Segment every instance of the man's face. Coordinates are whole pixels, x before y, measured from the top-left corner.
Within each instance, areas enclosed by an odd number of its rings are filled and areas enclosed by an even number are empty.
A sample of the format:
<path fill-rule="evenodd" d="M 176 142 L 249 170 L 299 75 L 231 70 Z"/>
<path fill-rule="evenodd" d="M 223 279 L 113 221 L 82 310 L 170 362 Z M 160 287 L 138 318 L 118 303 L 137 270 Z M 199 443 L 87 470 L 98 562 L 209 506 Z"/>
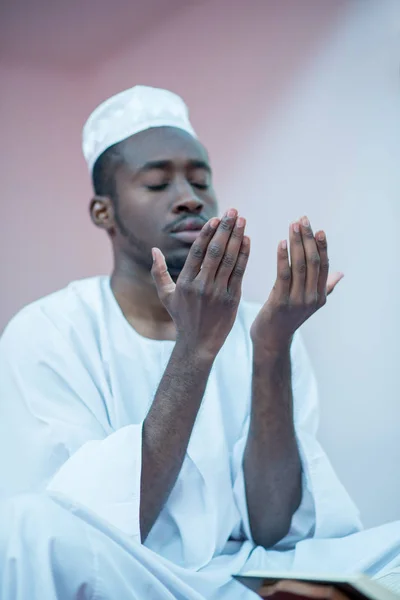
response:
<path fill-rule="evenodd" d="M 152 264 L 151 247 L 158 247 L 164 254 L 171 274 L 175 279 L 179 274 L 187 257 L 190 247 L 202 226 L 206 221 L 217 214 L 217 203 L 213 188 L 210 168 L 207 153 L 202 145 L 188 133 L 172 127 L 164 127 L 146 130 L 122 142 L 123 164 L 116 171 L 116 199 L 114 209 L 114 247 L 142 267 L 150 269 Z"/>

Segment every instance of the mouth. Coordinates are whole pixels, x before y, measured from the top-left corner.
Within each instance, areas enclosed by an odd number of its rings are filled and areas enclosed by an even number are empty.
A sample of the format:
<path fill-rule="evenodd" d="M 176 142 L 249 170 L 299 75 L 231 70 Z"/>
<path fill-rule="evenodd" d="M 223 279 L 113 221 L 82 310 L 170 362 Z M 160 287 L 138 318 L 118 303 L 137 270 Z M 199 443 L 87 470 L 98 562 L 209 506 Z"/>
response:
<path fill-rule="evenodd" d="M 171 236 L 180 241 L 186 244 L 191 244 L 198 238 L 199 234 L 205 223 L 204 220 L 197 217 L 193 217 L 191 218 L 187 218 L 179 222 L 170 232 Z"/>

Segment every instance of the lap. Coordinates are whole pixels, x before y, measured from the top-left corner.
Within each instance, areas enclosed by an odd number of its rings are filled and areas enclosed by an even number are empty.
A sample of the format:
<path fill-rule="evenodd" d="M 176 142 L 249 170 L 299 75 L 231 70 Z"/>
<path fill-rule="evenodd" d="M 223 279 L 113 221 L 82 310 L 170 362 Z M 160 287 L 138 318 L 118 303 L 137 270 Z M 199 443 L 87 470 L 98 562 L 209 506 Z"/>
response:
<path fill-rule="evenodd" d="M 146 599 L 169 600 L 203 600 L 200 596 L 172 571 L 152 552 L 140 544 L 133 541 L 86 511 L 83 507 L 66 508 L 45 494 L 25 494 L 6 501 L 0 506 L 0 597 L 4 600 L 29 598 L 33 600 L 56 598 L 61 599 L 87 598 L 110 600 L 117 597 L 126 600 Z"/>

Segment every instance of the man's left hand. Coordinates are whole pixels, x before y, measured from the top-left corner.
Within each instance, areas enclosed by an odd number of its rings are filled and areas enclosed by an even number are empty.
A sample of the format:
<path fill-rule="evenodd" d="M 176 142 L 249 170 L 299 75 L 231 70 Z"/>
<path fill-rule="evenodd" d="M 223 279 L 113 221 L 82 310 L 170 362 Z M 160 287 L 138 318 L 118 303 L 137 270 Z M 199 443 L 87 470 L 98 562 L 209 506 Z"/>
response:
<path fill-rule="evenodd" d="M 256 318 L 251 328 L 251 336 L 254 347 L 267 352 L 279 352 L 290 347 L 291 341 L 295 332 L 305 321 L 325 304 L 327 297 L 335 288 L 343 276 L 342 272 L 329 275 L 329 265 L 326 236 L 323 231 L 319 231 L 314 235 L 308 218 L 304 217 L 299 221 L 294 222 L 290 227 L 289 239 L 290 247 L 290 260 L 287 242 L 283 241 L 279 244 L 277 262 L 277 279 L 269 297 Z"/>

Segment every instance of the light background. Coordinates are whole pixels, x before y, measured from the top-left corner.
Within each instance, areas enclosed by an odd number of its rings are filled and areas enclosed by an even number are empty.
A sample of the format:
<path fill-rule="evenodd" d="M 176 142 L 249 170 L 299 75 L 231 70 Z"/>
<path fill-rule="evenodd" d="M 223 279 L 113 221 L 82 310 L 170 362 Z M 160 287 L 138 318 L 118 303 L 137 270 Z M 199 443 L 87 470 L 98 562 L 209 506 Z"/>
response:
<path fill-rule="evenodd" d="M 329 234 L 332 267 L 345 271 L 346 277 L 325 308 L 302 329 L 318 375 L 321 395 L 321 440 L 340 476 L 360 508 L 367 526 L 400 518 L 400 412 L 398 335 L 399 331 L 400 124 L 399 79 L 400 47 L 400 2 L 393 0 L 150 0 L 71 0 L 67 3 L 44 0 L 7 0 L 0 5 L 0 46 L 1 218 L 0 227 L 1 276 L 0 330 L 21 306 L 78 278 L 110 271 L 110 250 L 106 237 L 92 228 L 87 214 L 90 184 L 80 150 L 80 130 L 85 119 L 96 104 L 112 94 L 137 83 L 167 87 L 183 95 L 191 108 L 192 121 L 212 155 L 221 207 L 236 206 L 247 219 L 254 246 L 245 288 L 248 299 L 265 300 L 274 278 L 276 244 L 285 234 L 289 222 L 305 213 Z"/>

